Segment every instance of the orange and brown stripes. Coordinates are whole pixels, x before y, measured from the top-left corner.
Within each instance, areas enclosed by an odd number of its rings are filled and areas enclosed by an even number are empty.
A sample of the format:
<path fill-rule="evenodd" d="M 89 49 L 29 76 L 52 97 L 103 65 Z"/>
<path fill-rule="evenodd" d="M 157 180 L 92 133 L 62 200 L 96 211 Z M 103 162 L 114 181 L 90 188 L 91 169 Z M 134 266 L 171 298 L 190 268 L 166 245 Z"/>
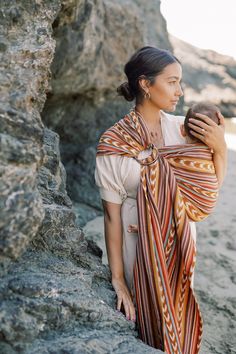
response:
<path fill-rule="evenodd" d="M 205 145 L 200 143 L 168 146 L 158 149 L 151 145 L 146 124 L 140 115 L 133 108 L 129 113 L 101 136 L 97 149 L 97 155 L 116 154 L 134 158 L 141 164 L 140 182 L 137 193 L 138 221 L 139 235 L 136 248 L 136 258 L 133 271 L 133 280 L 131 292 L 137 313 L 137 323 L 139 336 L 144 342 L 169 354 L 197 354 L 200 348 L 203 326 L 203 322 L 198 303 L 191 284 L 196 258 L 196 246 L 191 234 L 189 218 L 195 221 L 200 221 L 207 217 L 213 210 L 218 196 L 218 186 L 210 149 Z M 138 156 L 141 151 L 148 148 L 152 148 L 151 155 L 142 160 L 138 160 Z"/>

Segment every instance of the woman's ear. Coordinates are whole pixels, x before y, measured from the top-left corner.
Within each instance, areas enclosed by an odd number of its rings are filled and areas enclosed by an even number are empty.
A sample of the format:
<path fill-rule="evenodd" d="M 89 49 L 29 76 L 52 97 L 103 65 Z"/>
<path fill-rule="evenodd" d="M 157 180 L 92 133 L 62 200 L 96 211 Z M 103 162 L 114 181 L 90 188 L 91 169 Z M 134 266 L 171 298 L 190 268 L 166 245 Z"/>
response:
<path fill-rule="evenodd" d="M 183 137 L 187 137 L 185 136 L 187 135 L 185 129 L 184 124 L 181 124 L 180 127 L 180 131 Z"/>
<path fill-rule="evenodd" d="M 148 89 L 150 85 L 150 83 L 148 79 L 146 79 L 144 75 L 141 75 L 139 79 L 139 84 L 141 88 L 144 92 L 146 92 L 145 89 Z"/>

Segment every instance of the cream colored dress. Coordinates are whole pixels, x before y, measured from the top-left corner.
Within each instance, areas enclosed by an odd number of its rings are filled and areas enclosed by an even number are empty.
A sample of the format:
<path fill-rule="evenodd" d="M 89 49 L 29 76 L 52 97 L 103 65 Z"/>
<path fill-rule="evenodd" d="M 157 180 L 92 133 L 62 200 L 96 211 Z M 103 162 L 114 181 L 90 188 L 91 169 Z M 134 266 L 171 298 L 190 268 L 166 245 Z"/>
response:
<path fill-rule="evenodd" d="M 140 179 L 140 164 L 134 159 L 126 156 L 112 155 L 96 156 L 95 178 L 95 182 L 99 189 L 101 199 L 118 204 L 121 204 L 121 216 L 123 232 L 123 254 L 124 274 L 127 285 L 131 290 L 131 287 L 136 250 L 136 246 L 138 235 L 137 233 L 131 233 L 127 231 L 129 224 L 138 224 L 137 205 L 136 200 L 137 190 Z M 162 133 L 165 145 L 169 145 L 182 144 L 186 143 L 185 138 L 181 136 L 180 125 L 184 120 L 184 116 L 176 116 L 161 111 L 161 125 Z M 190 222 L 192 236 L 196 243 L 196 227 L 194 222 Z M 145 158 L 151 153 L 148 149 L 139 153 L 139 158 Z M 193 284 L 193 277 L 192 279 L 192 286 Z"/>

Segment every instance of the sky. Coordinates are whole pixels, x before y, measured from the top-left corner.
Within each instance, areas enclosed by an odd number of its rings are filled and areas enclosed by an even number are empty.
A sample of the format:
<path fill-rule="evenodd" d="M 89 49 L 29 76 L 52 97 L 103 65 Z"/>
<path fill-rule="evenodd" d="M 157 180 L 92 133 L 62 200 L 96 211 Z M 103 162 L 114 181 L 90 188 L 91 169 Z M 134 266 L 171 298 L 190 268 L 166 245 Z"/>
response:
<path fill-rule="evenodd" d="M 235 38 L 236 34 L 236 0 L 161 0 L 161 11 L 167 22 L 167 28 L 169 33 L 193 45 L 203 49 L 211 49 L 223 54 L 230 55 L 236 59 L 236 42 Z"/>

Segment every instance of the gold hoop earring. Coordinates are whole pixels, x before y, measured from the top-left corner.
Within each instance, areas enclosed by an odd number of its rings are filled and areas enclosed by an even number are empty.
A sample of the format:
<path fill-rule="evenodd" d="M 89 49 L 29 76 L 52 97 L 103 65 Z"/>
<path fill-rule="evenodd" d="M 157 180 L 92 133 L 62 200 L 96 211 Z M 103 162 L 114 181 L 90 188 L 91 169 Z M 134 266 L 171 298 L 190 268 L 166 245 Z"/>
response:
<path fill-rule="evenodd" d="M 150 96 L 150 92 L 145 92 L 144 97 L 146 99 L 150 99 L 151 95 Z"/>

